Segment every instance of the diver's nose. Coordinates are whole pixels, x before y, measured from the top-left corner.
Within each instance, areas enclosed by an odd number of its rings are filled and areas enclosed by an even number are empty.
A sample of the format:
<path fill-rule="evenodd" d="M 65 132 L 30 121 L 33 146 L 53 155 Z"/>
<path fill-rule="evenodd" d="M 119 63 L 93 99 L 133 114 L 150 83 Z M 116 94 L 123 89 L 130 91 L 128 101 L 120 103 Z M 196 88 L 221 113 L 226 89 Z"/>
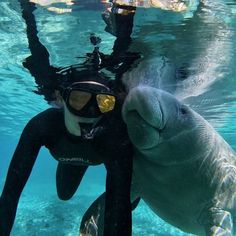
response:
<path fill-rule="evenodd" d="M 95 118 L 99 117 L 101 114 L 100 110 L 99 110 L 98 106 L 91 106 L 88 108 L 88 112 L 90 116 L 90 117 Z"/>

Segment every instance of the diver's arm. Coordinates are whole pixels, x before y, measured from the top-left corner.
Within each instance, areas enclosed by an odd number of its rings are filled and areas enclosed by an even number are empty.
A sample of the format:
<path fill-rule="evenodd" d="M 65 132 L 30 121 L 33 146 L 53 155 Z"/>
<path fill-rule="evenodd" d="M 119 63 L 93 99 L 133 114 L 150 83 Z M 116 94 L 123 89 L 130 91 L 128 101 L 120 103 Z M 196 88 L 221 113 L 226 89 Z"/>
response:
<path fill-rule="evenodd" d="M 53 96 L 53 92 L 56 84 L 55 74 L 57 69 L 50 65 L 49 57 L 49 53 L 44 45 L 40 41 L 38 37 L 38 33 L 37 28 L 35 17 L 33 13 L 36 8 L 34 3 L 33 3 L 28 0 L 18 0 L 21 6 L 22 12 L 22 17 L 25 21 L 26 25 L 26 30 L 28 41 L 28 43 L 31 54 L 30 56 L 26 58 L 25 63 L 24 61 L 23 66 L 29 70 L 31 74 L 35 79 L 36 84 L 38 85 L 39 93 L 44 95 L 46 100 L 50 101 L 55 99 L 51 96 Z"/>
<path fill-rule="evenodd" d="M 33 13 L 35 9 L 36 11 L 35 3 L 29 2 L 29 0 L 19 0 L 22 10 L 22 17 L 25 21 L 26 25 L 26 31 L 30 50 L 32 55 L 39 64 L 39 59 L 41 59 L 40 63 L 41 63 L 45 66 L 50 66 L 49 59 L 49 54 L 45 46 L 40 42 L 37 34 L 38 34 L 36 22 L 34 14 Z M 38 68 L 38 70 L 42 70 L 43 72 L 43 68 Z"/>
<path fill-rule="evenodd" d="M 111 56 L 110 57 L 110 65 L 107 69 L 111 71 L 116 74 L 115 85 L 118 91 L 125 91 L 125 87 L 122 82 L 121 79 L 124 73 L 129 70 L 135 61 L 141 57 L 138 52 L 128 52 L 130 45 L 132 41 L 131 34 L 132 34 L 134 17 L 136 8 L 132 6 L 123 6 L 113 3 L 111 8 L 108 8 L 102 15 L 103 19 L 107 25 L 105 30 L 115 36 L 116 36 L 113 47 Z"/>
<path fill-rule="evenodd" d="M 31 120 L 26 126 L 22 134 L 16 149 L 12 158 L 3 190 L 2 194 L 0 198 L 0 236 L 9 236 L 12 227 L 14 222 L 17 207 L 20 196 L 25 185 L 29 177 L 34 164 L 41 146 L 39 133 L 37 134 L 38 129 L 34 120 Z"/>
<path fill-rule="evenodd" d="M 104 225 L 104 236 L 116 236 L 120 235 L 125 236 L 131 236 L 132 226 L 132 220 L 130 196 L 131 187 L 132 165 L 132 156 L 131 151 L 126 151 L 122 153 L 121 149 L 116 149 L 113 156 L 111 158 L 113 159 L 106 166 L 107 171 L 106 186 L 105 208 Z M 116 159 L 115 156 L 120 156 Z"/>
<path fill-rule="evenodd" d="M 117 37 L 114 43 L 113 50 L 113 57 L 119 57 L 127 51 L 131 42 L 131 37 L 133 25 L 133 21 L 136 8 L 131 6 L 121 6 L 114 3 L 113 3 L 111 8 L 106 10 L 102 15 L 103 19 L 107 25 L 105 29 L 108 32 Z"/>

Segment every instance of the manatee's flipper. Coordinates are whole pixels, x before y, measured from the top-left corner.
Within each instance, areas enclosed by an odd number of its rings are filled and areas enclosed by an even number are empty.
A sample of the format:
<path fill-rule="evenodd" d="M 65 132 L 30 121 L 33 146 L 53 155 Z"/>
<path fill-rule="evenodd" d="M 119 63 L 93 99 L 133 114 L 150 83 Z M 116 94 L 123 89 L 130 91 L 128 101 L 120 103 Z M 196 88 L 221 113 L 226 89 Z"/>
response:
<path fill-rule="evenodd" d="M 228 211 L 225 211 L 217 207 L 211 207 L 201 215 L 201 219 L 200 220 L 201 224 L 203 224 L 205 228 L 206 236 L 233 236 L 233 232 L 232 234 L 233 228 L 233 224 L 232 220 L 231 215 Z"/>
<path fill-rule="evenodd" d="M 86 166 L 78 166 L 60 163 L 59 163 L 57 167 L 56 176 L 56 181 L 57 191 L 58 197 L 62 200 L 67 200 L 71 198 L 73 196 L 77 189 L 88 167 Z"/>
<path fill-rule="evenodd" d="M 92 204 L 85 213 L 82 219 L 80 227 L 80 236 L 103 236 L 104 219 L 105 199 L 105 193 L 104 193 L 98 197 Z M 137 198 L 133 201 L 132 206 L 132 210 L 134 210 L 137 206 L 141 198 Z"/>
<path fill-rule="evenodd" d="M 132 210 L 134 210 L 138 205 L 141 199 L 140 197 L 136 198 L 132 203 Z"/>
<path fill-rule="evenodd" d="M 104 193 L 98 197 L 91 205 L 85 213 L 82 219 L 80 227 L 80 236 L 103 236 L 104 219 L 105 199 L 105 193 Z"/>

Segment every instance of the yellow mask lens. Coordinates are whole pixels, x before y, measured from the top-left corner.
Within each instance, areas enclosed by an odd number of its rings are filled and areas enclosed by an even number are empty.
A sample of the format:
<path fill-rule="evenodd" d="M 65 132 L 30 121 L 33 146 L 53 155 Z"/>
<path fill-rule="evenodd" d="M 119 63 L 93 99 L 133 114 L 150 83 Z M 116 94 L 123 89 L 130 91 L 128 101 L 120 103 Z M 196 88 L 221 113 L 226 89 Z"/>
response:
<path fill-rule="evenodd" d="M 75 90 L 71 92 L 69 98 L 69 105 L 76 110 L 80 110 L 88 103 L 92 96 L 91 93 L 86 92 L 82 91 Z"/>
<path fill-rule="evenodd" d="M 115 103 L 116 100 L 114 96 L 105 94 L 98 94 L 96 97 L 98 106 L 101 112 L 104 113 L 108 112 L 114 109 Z"/>

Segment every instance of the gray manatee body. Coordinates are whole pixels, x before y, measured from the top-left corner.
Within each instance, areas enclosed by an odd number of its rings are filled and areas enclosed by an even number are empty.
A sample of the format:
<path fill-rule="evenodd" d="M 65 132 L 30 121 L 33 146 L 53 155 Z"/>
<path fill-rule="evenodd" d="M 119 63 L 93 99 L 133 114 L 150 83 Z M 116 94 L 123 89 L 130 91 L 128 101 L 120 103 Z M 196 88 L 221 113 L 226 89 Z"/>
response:
<path fill-rule="evenodd" d="M 172 95 L 164 91 L 148 86 L 144 86 L 140 85 L 130 90 L 123 107 L 123 118 L 127 125 L 130 138 L 135 148 L 133 175 L 133 191 L 134 197 L 140 196 L 152 210 L 164 220 L 186 232 L 201 235 L 232 235 L 232 221 L 235 217 L 236 173 L 235 153 L 231 148 L 206 120 L 190 108 L 180 102 Z"/>

